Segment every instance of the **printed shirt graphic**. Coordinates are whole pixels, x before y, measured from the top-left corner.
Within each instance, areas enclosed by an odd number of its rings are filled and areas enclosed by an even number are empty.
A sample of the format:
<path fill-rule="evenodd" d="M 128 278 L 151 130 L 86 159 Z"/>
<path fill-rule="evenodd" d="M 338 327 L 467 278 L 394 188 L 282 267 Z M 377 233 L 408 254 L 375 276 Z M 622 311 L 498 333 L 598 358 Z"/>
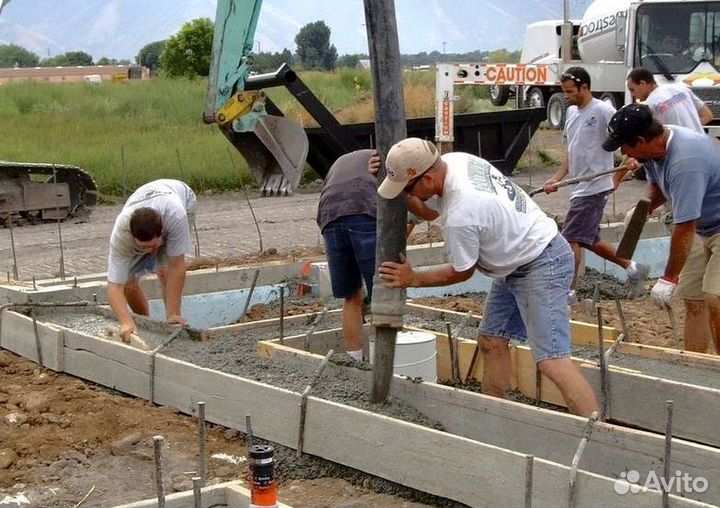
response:
<path fill-rule="evenodd" d="M 705 104 L 690 90 L 685 85 L 679 84 L 665 84 L 660 85 L 651 92 L 645 102 L 652 110 L 658 121 L 664 125 L 676 125 L 688 128 L 702 134 L 706 134 L 701 124 L 698 112 Z"/>
<path fill-rule="evenodd" d="M 440 220 L 449 262 L 456 271 L 464 271 L 474 266 L 483 273 L 496 278 L 505 277 L 521 266 L 535 259 L 558 233 L 557 225 L 531 200 L 527 194 L 487 161 L 467 153 L 449 153 L 441 157 L 448 167 L 445 179 Z"/>
<path fill-rule="evenodd" d="M 672 126 L 665 157 L 658 161 L 648 161 L 645 165 L 648 180 L 658 186 L 668 201 L 672 203 L 673 223 L 678 224 L 698 219 L 697 233 L 705 238 L 720 232 L 720 145 L 706 136 L 682 127 Z"/>
<path fill-rule="evenodd" d="M 563 140 L 568 147 L 569 159 L 569 171 L 568 178 L 584 176 L 612 168 L 614 164 L 613 154 L 604 150 L 601 146 L 607 135 L 607 125 L 615 111 L 613 107 L 606 102 L 593 98 L 591 102 L 582 109 L 572 105 L 567 111 Z M 612 189 L 613 185 L 611 175 L 606 175 L 592 180 L 574 185 L 571 194 L 571 199 L 583 196 L 591 196 Z"/>

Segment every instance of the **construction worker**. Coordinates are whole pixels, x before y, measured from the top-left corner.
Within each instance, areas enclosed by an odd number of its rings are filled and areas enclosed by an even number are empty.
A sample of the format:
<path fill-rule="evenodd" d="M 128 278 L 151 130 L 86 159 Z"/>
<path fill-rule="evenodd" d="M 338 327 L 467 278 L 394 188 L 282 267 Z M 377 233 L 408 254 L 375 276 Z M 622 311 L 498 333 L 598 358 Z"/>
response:
<path fill-rule="evenodd" d="M 186 272 L 185 255 L 191 248 L 190 228 L 194 221 L 197 206 L 195 195 L 188 185 L 178 180 L 160 179 L 142 185 L 128 199 L 115 221 L 111 236 L 108 263 L 108 301 L 121 325 L 120 335 L 125 339 L 137 329 L 127 306 L 137 314 L 149 316 L 148 301 L 139 284 L 139 279 L 143 274 L 156 273 L 161 286 L 166 313 L 166 322 L 185 326 L 186 322 L 181 315 L 181 302 Z"/>
<path fill-rule="evenodd" d="M 567 147 L 567 152 L 559 170 L 544 184 L 545 192 L 549 194 L 557 191 L 557 184 L 569 175 L 572 178 L 590 175 L 614 167 L 613 154 L 604 151 L 601 146 L 609 120 L 615 111 L 611 105 L 592 96 L 590 77 L 586 70 L 580 67 L 572 67 L 561 75 L 561 85 L 566 103 L 570 105 L 567 111 L 563 139 Z M 575 267 L 573 283 L 568 296 L 568 304 L 572 306 L 578 303 L 575 289 L 581 261 L 581 248 L 586 248 L 601 257 L 625 269 L 629 288 L 629 298 L 635 298 L 644 291 L 643 283 L 649 272 L 649 267 L 637 264 L 631 260 L 618 257 L 610 244 L 599 238 L 600 224 L 608 197 L 613 188 L 612 176 L 608 174 L 591 180 L 576 184 L 571 192 L 570 204 L 561 233 L 569 243 L 575 256 Z"/>
<path fill-rule="evenodd" d="M 478 270 L 494 279 L 487 299 L 478 339 L 484 358 L 483 393 L 504 398 L 510 388 L 511 361 L 508 340 L 529 340 L 538 369 L 557 385 L 573 414 L 588 416 L 598 408 L 592 389 L 572 361 L 567 296 L 573 276 L 573 255 L 568 243 L 558 232 L 557 225 L 515 184 L 484 159 L 465 153 L 450 153 L 440 156 L 433 143 L 416 138 L 409 138 L 396 143 L 388 152 L 386 163 L 389 173 L 378 189 L 379 195 L 389 200 L 403 193 L 425 200 L 437 195 L 442 201 L 440 217 L 449 263 L 428 271 L 414 271 L 403 256 L 398 262 L 384 262 L 379 269 L 379 275 L 387 286 L 394 288 L 444 286 L 468 280 Z"/>
<path fill-rule="evenodd" d="M 686 86 L 680 83 L 657 84 L 653 74 L 647 69 L 643 67 L 637 67 L 628 74 L 626 84 L 633 100 L 645 102 L 651 109 L 656 119 L 663 125 L 676 125 L 688 128 L 702 134 L 706 133 L 702 126 L 708 124 L 713 118 L 713 114 L 709 107 L 701 100 Z M 616 189 L 628 171 L 615 173 L 612 178 Z"/>
<path fill-rule="evenodd" d="M 363 304 L 366 300 L 363 291 L 363 280 L 367 289 L 368 301 L 372 292 L 375 269 L 376 239 L 376 199 L 377 182 L 375 176 L 381 163 L 375 150 L 363 149 L 339 157 L 328 171 L 320 197 L 317 216 L 317 221 L 325 243 L 333 296 L 344 299 L 342 317 L 342 326 L 347 354 L 356 361 L 362 361 L 362 348 Z M 417 210 L 421 207 L 410 207 Z"/>
<path fill-rule="evenodd" d="M 660 307 L 669 307 L 674 293 L 685 301 L 685 350 L 704 352 L 708 351 L 708 338 L 713 336 L 716 354 L 720 352 L 720 146 L 710 137 L 680 126 L 663 126 L 653 115 L 651 108 L 644 104 L 630 104 L 620 109 L 612 118 L 608 126 L 608 138 L 603 144 L 604 149 L 611 151 L 621 148 L 622 153 L 645 163 L 651 211 L 666 202 L 672 207 L 674 229 L 671 236 L 670 252 L 664 273 L 652 289 L 651 297 Z"/>

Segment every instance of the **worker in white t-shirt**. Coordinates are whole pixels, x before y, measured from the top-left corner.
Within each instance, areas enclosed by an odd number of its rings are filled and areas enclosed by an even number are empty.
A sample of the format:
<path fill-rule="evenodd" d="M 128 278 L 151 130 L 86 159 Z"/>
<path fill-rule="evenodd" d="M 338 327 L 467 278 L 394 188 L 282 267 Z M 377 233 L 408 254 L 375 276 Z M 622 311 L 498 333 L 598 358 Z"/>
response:
<path fill-rule="evenodd" d="M 137 329 L 128 308 L 139 315 L 149 315 L 148 301 L 139 284 L 139 276 L 150 273 L 156 273 L 161 284 L 167 323 L 185 325 L 186 321 L 181 317 L 181 302 L 186 272 L 185 255 L 191 248 L 190 228 L 194 221 L 197 206 L 195 194 L 184 182 L 168 179 L 160 179 L 148 183 L 140 187 L 130 196 L 116 219 L 111 236 L 108 263 L 108 301 L 121 325 L 120 334 L 125 339 Z"/>
<path fill-rule="evenodd" d="M 593 97 L 590 86 L 590 75 L 581 67 L 572 67 L 560 76 L 564 99 L 570 105 L 567 111 L 563 139 L 567 147 L 567 153 L 559 170 L 544 183 L 545 193 L 557 192 L 557 184 L 568 176 L 572 178 L 588 176 L 612 168 L 614 164 L 613 154 L 606 151 L 601 146 L 606 136 L 607 125 L 615 110 L 610 104 Z M 570 206 L 563 225 L 562 234 L 570 244 L 575 256 L 575 277 L 568 298 L 568 305 L 576 305 L 578 301 L 575 291 L 581 260 L 581 249 L 584 248 L 625 269 L 629 288 L 629 298 L 635 298 L 644 291 L 643 283 L 649 272 L 649 267 L 637 264 L 631 260 L 618 257 L 613 246 L 599 237 L 600 225 L 608 198 L 613 189 L 613 181 L 610 173 L 596 178 L 576 184 L 571 191 Z"/>
<path fill-rule="evenodd" d="M 529 340 L 538 369 L 558 386 L 572 412 L 588 417 L 598 407 L 595 397 L 588 383 L 571 360 L 569 318 L 566 301 L 573 274 L 573 254 L 568 244 L 558 232 L 556 224 L 515 184 L 485 160 L 467 153 L 449 153 L 441 157 L 432 143 L 416 138 L 408 138 L 395 144 L 388 153 L 386 161 L 387 176 L 378 189 L 380 196 L 390 200 L 404 193 L 425 201 L 436 195 L 441 198 L 440 220 L 449 263 L 429 271 L 414 271 L 404 257 L 395 262 L 383 262 L 378 273 L 387 286 L 395 288 L 441 286 L 462 282 L 470 278 L 478 270 L 494 279 L 486 304 L 478 339 L 484 355 L 483 392 L 490 395 L 504 398 L 510 388 L 511 370 L 509 340 Z"/>

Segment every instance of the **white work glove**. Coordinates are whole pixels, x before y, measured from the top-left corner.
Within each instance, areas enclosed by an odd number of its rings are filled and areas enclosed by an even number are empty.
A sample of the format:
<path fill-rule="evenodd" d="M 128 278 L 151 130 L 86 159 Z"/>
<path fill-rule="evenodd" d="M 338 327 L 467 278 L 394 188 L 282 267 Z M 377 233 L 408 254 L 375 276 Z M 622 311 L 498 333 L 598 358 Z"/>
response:
<path fill-rule="evenodd" d="M 661 308 L 666 308 L 671 306 L 671 299 L 677 285 L 676 283 L 664 277 L 660 277 L 651 290 L 651 297 L 654 303 L 658 305 Z"/>
<path fill-rule="evenodd" d="M 635 211 L 635 207 L 632 207 L 625 215 L 624 222 L 625 230 L 629 225 L 632 217 Z"/>

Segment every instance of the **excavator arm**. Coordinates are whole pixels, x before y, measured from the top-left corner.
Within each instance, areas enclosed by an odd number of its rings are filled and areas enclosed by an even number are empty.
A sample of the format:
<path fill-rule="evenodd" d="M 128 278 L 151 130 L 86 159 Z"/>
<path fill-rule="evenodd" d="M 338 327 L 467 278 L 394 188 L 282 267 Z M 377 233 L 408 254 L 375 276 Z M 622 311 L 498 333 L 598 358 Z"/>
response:
<path fill-rule="evenodd" d="M 217 123 L 223 133 L 245 158 L 251 172 L 259 184 L 263 195 L 287 195 L 297 189 L 308 152 L 308 138 L 302 127 L 280 115 L 267 113 L 276 110 L 262 90 L 247 90 L 247 82 L 253 61 L 251 53 L 262 0 L 218 0 L 214 30 L 207 105 L 203 116 L 205 123 Z"/>

